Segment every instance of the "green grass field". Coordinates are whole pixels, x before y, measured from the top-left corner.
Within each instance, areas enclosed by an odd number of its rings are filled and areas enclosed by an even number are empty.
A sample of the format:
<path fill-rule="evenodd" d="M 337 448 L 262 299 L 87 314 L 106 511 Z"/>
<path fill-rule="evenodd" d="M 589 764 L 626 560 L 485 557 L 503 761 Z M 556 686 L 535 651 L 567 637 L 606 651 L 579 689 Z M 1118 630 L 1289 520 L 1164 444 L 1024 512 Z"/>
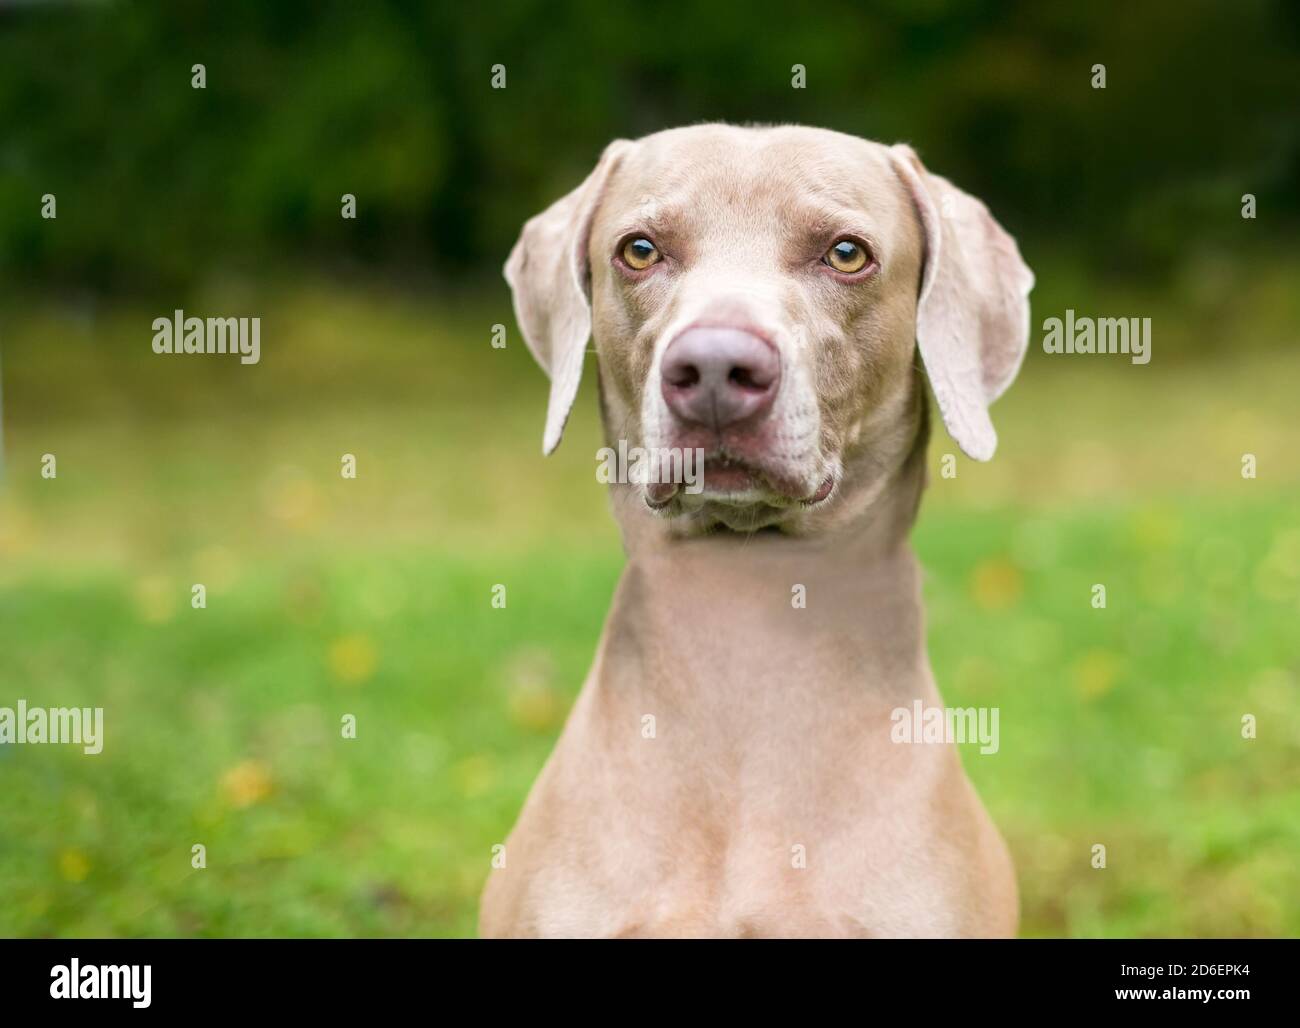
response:
<path fill-rule="evenodd" d="M 502 291 L 458 303 L 331 284 L 265 288 L 262 365 L 248 369 L 222 358 L 159 358 L 148 352 L 150 309 L 132 306 L 73 314 L 42 305 L 6 326 L 3 356 L 7 468 L 0 500 L 0 705 L 103 706 L 106 743 L 99 757 L 61 746 L 0 746 L 0 935 L 471 935 L 492 845 L 503 840 L 585 674 L 622 558 L 592 467 L 599 435 L 590 380 L 559 454 L 540 458 L 545 382 L 519 341 Z M 1031 355 L 1020 381 L 993 410 L 1003 448 L 988 466 L 959 459 L 957 479 L 932 478 L 914 540 L 925 567 L 931 659 L 947 703 L 1001 708 L 1001 752 L 962 758 L 1017 858 L 1025 935 L 1300 935 L 1300 469 L 1294 404 L 1300 364 L 1289 312 L 1264 320 L 1249 304 L 1221 311 L 1208 330 L 1252 343 L 1186 354 L 1179 341 L 1207 330 L 1202 311 L 1157 311 L 1153 363 Z M 931 466 L 955 448 L 940 430 L 931 444 Z M 505 351 L 488 346 L 494 321 L 511 329 Z M 339 477 L 341 454 L 358 456 L 357 480 Z M 507 610 L 489 605 L 493 584 L 509 586 Z M 192 584 L 207 585 L 207 609 L 190 607 Z M 57 456 L 57 479 L 40 478 L 44 453 Z M 1257 455 L 1258 478 L 1240 476 L 1245 452 Z M 1107 609 L 1091 607 L 1093 583 L 1106 584 Z M 1255 715 L 1259 737 L 1242 739 L 1242 715 Z M 234 306 L 230 284 L 203 307 Z M 357 717 L 357 739 L 340 737 L 345 714 Z M 193 845 L 206 846 L 207 868 L 191 868 Z M 1108 848 L 1104 871 L 1089 863 L 1096 843 Z"/>

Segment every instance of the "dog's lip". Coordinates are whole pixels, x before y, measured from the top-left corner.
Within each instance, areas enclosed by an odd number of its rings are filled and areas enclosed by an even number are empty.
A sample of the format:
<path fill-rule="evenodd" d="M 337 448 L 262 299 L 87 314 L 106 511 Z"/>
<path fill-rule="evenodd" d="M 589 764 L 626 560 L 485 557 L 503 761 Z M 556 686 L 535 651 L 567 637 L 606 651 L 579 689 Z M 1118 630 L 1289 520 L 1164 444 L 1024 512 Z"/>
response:
<path fill-rule="evenodd" d="M 703 494 L 722 496 L 740 494 L 766 493 L 789 502 L 797 501 L 809 507 L 822 502 L 833 492 L 835 483 L 833 475 L 827 475 L 812 494 L 805 494 L 806 485 L 801 481 L 755 461 L 743 458 L 730 453 L 722 452 L 706 457 L 703 467 Z"/>
<path fill-rule="evenodd" d="M 669 482 L 667 483 L 649 483 L 646 487 L 645 498 L 647 505 L 656 510 L 662 509 L 670 504 L 680 488 L 678 483 Z"/>
<path fill-rule="evenodd" d="M 747 462 L 723 456 L 705 460 L 703 471 L 704 491 L 715 491 L 730 492 L 740 492 L 752 490 L 759 485 L 763 475 L 759 470 Z"/>
<path fill-rule="evenodd" d="M 743 491 L 747 488 L 764 490 L 787 501 L 797 501 L 806 506 L 812 506 L 822 502 L 832 493 L 835 485 L 834 475 L 827 475 L 811 494 L 805 494 L 806 486 L 802 481 L 755 462 L 726 455 L 717 461 L 719 471 L 726 475 L 742 474 L 741 487 L 733 491 Z M 706 459 L 705 468 L 706 493 L 708 489 L 709 472 L 716 462 Z"/>
<path fill-rule="evenodd" d="M 834 475 L 827 475 L 822 483 L 813 495 L 801 501 L 806 506 L 813 506 L 822 502 L 829 497 L 835 486 Z"/>

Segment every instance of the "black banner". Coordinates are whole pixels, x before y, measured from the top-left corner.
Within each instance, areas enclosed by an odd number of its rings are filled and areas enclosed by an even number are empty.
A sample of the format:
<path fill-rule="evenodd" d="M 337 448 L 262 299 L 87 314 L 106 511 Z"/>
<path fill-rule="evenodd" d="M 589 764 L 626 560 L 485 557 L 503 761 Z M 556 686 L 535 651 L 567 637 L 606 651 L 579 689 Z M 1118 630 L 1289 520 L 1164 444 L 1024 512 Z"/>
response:
<path fill-rule="evenodd" d="M 503 1007 L 554 1013 L 558 1005 L 615 1014 L 664 1002 L 666 1010 L 680 1010 L 682 1004 L 736 1008 L 800 1001 L 848 1001 L 861 1011 L 872 1009 L 988 1013 L 992 1010 L 1043 1012 L 1125 1007 L 1183 1013 L 1202 1010 L 1222 1016 L 1294 1006 L 1294 967 L 1300 948 L 1295 940 L 957 941 L 793 942 L 654 941 L 490 942 L 467 940 L 11 940 L 0 943 L 0 983 L 7 1013 L 48 1014 L 75 1012 L 79 1018 L 172 1016 L 192 1012 L 210 1015 L 277 1012 L 340 1015 L 415 1004 L 468 1014 L 477 1003 L 485 1017 L 498 1016 Z"/>

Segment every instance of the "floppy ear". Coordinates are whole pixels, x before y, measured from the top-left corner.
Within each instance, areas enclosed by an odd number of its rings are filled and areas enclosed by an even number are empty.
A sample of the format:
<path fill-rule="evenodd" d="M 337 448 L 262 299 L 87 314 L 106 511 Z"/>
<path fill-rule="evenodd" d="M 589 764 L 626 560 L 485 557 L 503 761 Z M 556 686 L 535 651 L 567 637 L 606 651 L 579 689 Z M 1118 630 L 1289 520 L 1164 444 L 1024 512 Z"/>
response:
<path fill-rule="evenodd" d="M 620 139 L 607 146 L 596 167 L 576 189 L 527 222 L 504 267 L 504 275 L 512 291 L 515 314 L 531 352 L 550 377 L 551 383 L 542 452 L 549 455 L 559 444 L 580 384 L 585 350 L 591 331 L 587 246 L 597 205 L 610 173 L 630 144 Z"/>
<path fill-rule="evenodd" d="M 1035 276 L 1022 259 L 1015 241 L 994 219 L 984 204 L 941 177 L 927 172 L 912 148 L 902 144 L 890 148 L 891 157 L 918 210 L 925 237 L 925 255 L 917 308 L 916 339 L 945 425 L 965 454 L 983 462 L 992 457 L 998 441 L 987 408 L 1012 382 L 1027 350 L 1029 328 L 1029 295 Z"/>

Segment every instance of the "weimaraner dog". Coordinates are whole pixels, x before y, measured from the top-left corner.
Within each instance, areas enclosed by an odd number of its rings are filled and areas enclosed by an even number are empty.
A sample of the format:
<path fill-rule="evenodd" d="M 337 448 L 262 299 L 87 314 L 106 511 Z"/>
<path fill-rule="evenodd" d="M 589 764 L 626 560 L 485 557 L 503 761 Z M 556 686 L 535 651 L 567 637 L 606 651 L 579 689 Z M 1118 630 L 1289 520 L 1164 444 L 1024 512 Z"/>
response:
<path fill-rule="evenodd" d="M 479 930 L 488 937 L 1008 936 L 1017 932 L 1019 898 L 1009 852 L 966 777 L 954 744 L 900 745 L 892 737 L 892 710 L 941 704 L 925 649 L 918 566 L 907 540 L 926 480 L 927 376 L 947 431 L 970 458 L 989 460 L 997 442 L 987 409 L 1015 377 L 1027 345 L 1032 272 L 984 204 L 925 168 L 913 150 L 808 127 L 738 127 L 711 123 L 610 144 L 584 183 L 527 223 L 504 269 L 527 345 L 551 378 L 543 451 L 556 448 L 579 386 L 588 338 L 594 338 L 606 441 L 658 454 L 695 452 L 704 459 L 695 483 L 649 474 L 610 487 L 628 558 L 588 679 L 484 889 Z"/>

